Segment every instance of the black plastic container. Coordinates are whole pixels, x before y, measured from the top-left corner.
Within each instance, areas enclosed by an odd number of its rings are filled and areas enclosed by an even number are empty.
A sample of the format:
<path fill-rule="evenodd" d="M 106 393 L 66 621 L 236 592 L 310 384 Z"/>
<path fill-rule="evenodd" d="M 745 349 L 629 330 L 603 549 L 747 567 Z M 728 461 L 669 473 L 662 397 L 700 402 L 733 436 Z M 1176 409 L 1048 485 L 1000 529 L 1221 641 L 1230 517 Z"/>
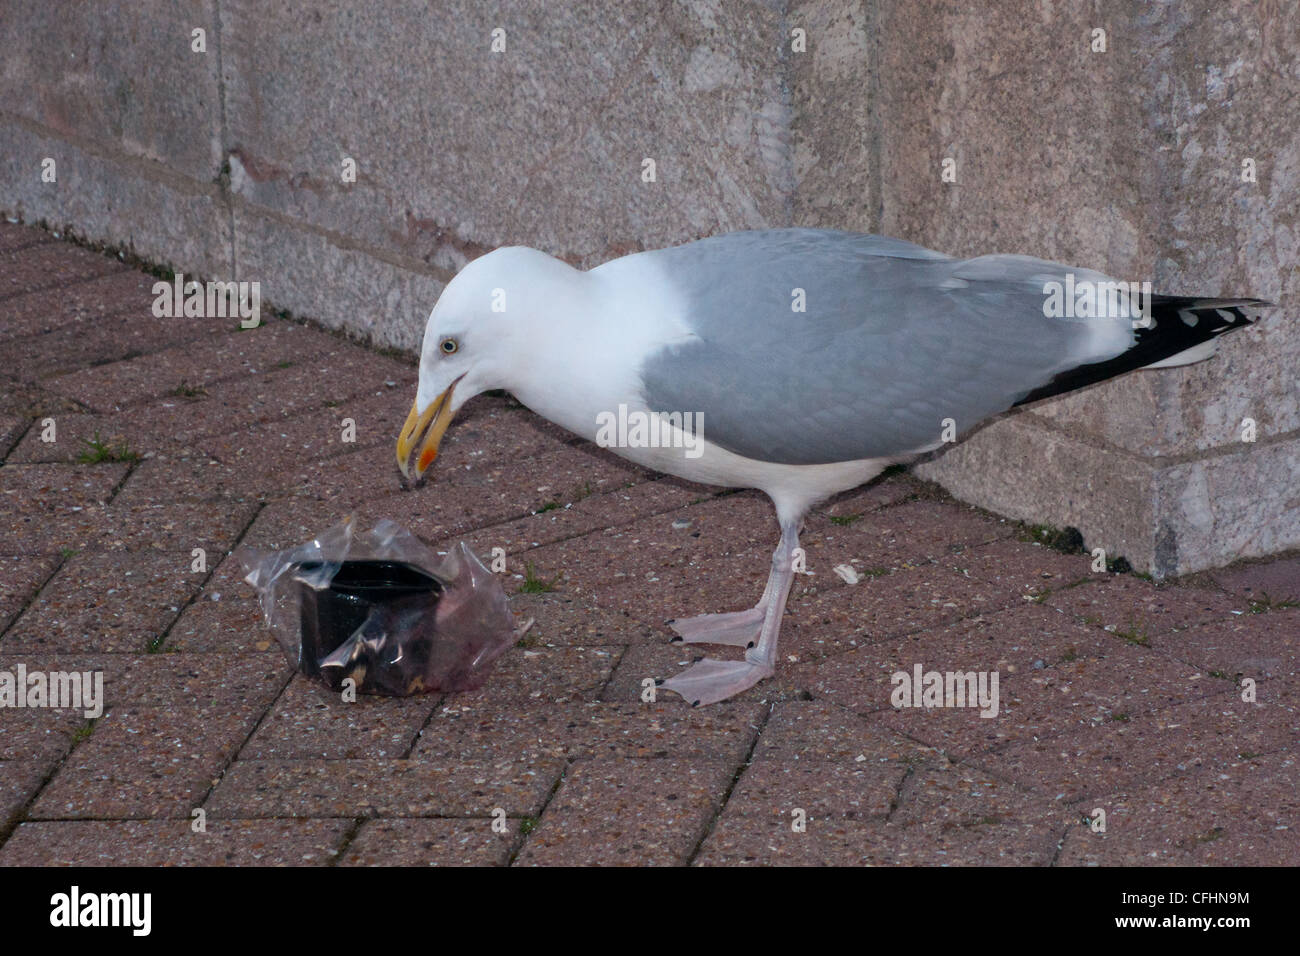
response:
<path fill-rule="evenodd" d="M 301 642 L 299 668 L 306 676 L 320 675 L 319 662 L 349 639 L 376 606 L 399 606 L 405 610 L 433 614 L 442 590 L 438 581 L 419 567 L 405 562 L 378 560 L 347 560 L 341 563 L 328 588 L 319 590 L 310 586 L 302 576 L 321 570 L 322 562 L 305 562 L 295 565 L 292 572 L 298 586 Z"/>

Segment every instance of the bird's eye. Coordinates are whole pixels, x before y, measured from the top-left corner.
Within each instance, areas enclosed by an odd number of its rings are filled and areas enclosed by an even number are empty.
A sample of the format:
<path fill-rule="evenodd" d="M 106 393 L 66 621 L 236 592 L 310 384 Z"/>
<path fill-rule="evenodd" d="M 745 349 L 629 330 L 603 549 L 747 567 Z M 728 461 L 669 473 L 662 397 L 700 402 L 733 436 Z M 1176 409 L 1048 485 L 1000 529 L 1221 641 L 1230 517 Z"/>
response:
<path fill-rule="evenodd" d="M 440 346 L 443 353 L 448 355 L 456 353 L 458 349 L 458 342 L 453 338 L 446 338 L 441 341 Z"/>

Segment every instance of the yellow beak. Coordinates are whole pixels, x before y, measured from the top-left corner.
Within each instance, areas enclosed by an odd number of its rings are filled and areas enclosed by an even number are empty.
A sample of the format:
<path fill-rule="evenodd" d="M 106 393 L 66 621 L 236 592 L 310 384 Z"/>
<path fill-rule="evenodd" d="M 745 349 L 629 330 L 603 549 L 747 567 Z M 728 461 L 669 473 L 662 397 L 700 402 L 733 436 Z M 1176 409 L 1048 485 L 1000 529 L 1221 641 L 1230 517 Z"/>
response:
<path fill-rule="evenodd" d="M 418 484 L 437 456 L 441 440 L 452 419 L 451 400 L 455 384 L 454 382 L 434 400 L 421 415 L 418 411 L 418 400 L 413 406 L 400 432 L 397 444 L 397 463 L 404 477 Z"/>

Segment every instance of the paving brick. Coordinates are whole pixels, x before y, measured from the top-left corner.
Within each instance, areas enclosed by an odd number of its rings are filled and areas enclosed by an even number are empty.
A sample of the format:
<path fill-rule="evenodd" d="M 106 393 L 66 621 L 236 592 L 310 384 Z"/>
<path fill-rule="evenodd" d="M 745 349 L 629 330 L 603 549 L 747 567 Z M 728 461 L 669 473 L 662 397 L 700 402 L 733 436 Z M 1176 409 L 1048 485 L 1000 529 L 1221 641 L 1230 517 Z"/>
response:
<path fill-rule="evenodd" d="M 1060 832 L 1079 822 L 1079 813 L 1049 800 L 1042 795 L 993 776 L 967 764 L 957 764 L 942 760 L 933 760 L 911 769 L 902 784 L 891 821 L 903 825 L 928 824 L 964 826 L 1001 824 L 1011 822 L 1039 825 Z"/>
<path fill-rule="evenodd" d="M 563 769 L 562 760 L 540 760 L 528 767 L 519 767 L 508 761 L 441 765 L 426 761 L 369 759 L 361 760 L 290 761 L 235 761 L 205 804 L 210 818 L 379 816 L 386 817 L 465 816 L 488 817 L 499 807 L 509 816 L 537 815 Z"/>
<path fill-rule="evenodd" d="M 182 386 L 202 393 L 212 383 L 278 371 L 281 362 L 302 361 L 340 348 L 339 340 L 323 332 L 288 322 L 271 322 L 250 330 L 232 330 L 185 345 L 163 348 L 146 355 L 61 376 L 49 382 L 51 388 L 91 409 L 106 413 L 149 399 L 176 393 Z"/>
<path fill-rule="evenodd" d="M 1294 677 L 1300 675 L 1300 608 L 1291 608 L 1256 614 L 1245 614 L 1181 631 L 1160 635 L 1152 640 L 1152 645 L 1176 657 L 1228 677 Z"/>
<path fill-rule="evenodd" d="M 49 771 L 48 764 L 33 760 L 2 760 L 0 764 L 0 832 L 4 831 L 16 821 L 29 801 L 39 789 Z"/>
<path fill-rule="evenodd" d="M 87 330 L 93 329 L 108 317 L 131 311 L 149 313 L 154 277 L 131 270 L 124 270 L 69 285 L 61 289 L 37 291 L 9 298 L 0 303 L 0 341 L 41 334 L 71 325 Z"/>
<path fill-rule="evenodd" d="M 304 496 L 291 496 L 270 501 L 263 506 L 240 540 L 241 547 L 267 551 L 291 549 L 310 541 L 318 534 L 343 521 L 350 511 L 338 507 L 335 503 Z"/>
<path fill-rule="evenodd" d="M 204 832 L 194 832 L 191 820 L 63 821 L 22 823 L 0 850 L 0 866 L 65 866 L 88 867 L 111 866 L 150 867 L 183 866 L 291 866 L 330 865 L 354 822 L 346 819 L 285 820 L 208 820 Z"/>
<path fill-rule="evenodd" d="M 1293 754 L 1274 754 L 1232 761 L 1220 769 L 1172 778 L 1152 787 L 1098 797 L 1079 806 L 1082 813 L 1091 815 L 1096 807 L 1105 810 L 1105 832 L 1083 827 L 1070 831 L 1059 859 L 1059 865 L 1109 866 L 1166 865 L 1293 865 L 1300 856 L 1300 763 Z"/>
<path fill-rule="evenodd" d="M 1261 561 L 1212 573 L 1213 580 L 1226 590 L 1250 600 L 1273 602 L 1289 601 L 1300 601 L 1300 556 Z"/>
<path fill-rule="evenodd" d="M 7 347 L 22 375 L 32 380 L 39 380 L 120 361 L 169 346 L 218 335 L 228 330 L 229 326 L 225 320 L 156 318 L 147 309 L 136 306 L 131 312 L 103 317 L 92 323 L 64 325 L 43 334 L 8 343 Z M 97 396 L 91 407 L 98 407 L 104 396 Z M 59 391 L 58 382 L 50 382 L 51 389 Z"/>
<path fill-rule="evenodd" d="M 933 749 L 900 736 L 877 722 L 862 717 L 839 705 L 824 701 L 786 701 L 774 703 L 771 715 L 753 752 L 754 762 L 769 760 L 786 762 L 808 760 L 813 762 L 854 764 L 913 763 L 934 758 L 937 754 Z"/>
<path fill-rule="evenodd" d="M 308 539 L 353 510 L 366 528 L 382 517 L 393 518 L 426 541 L 458 540 L 472 530 L 487 527 L 532 513 L 546 504 L 554 486 L 577 487 L 592 470 L 569 455 L 554 453 L 506 466 L 485 463 L 466 468 L 447 478 L 414 491 L 378 497 L 376 491 L 397 485 L 393 476 L 372 487 L 360 482 L 343 497 L 308 503 L 299 498 L 273 503 L 249 532 L 249 541 L 257 546 L 285 547 Z M 320 462 L 313 469 L 323 475 L 338 475 L 336 468 L 358 478 L 379 469 L 397 469 L 389 449 L 357 451 Z M 312 526 L 292 519 L 305 509 L 306 513 L 339 515 L 323 525 Z M 294 479 L 299 488 L 313 496 L 323 488 L 310 474 L 302 474 Z"/>
<path fill-rule="evenodd" d="M 381 462 L 391 472 L 397 472 L 393 451 L 396 437 L 406 417 L 397 389 L 380 385 L 378 390 L 371 387 L 350 399 L 328 407 L 307 408 L 290 418 L 207 437 L 194 443 L 197 451 L 227 463 L 240 463 L 247 459 L 274 455 L 279 469 L 303 472 L 302 479 L 314 478 L 322 469 L 329 475 L 329 469 L 317 464 L 321 459 L 364 449 L 383 449 L 367 458 Z M 352 421 L 350 441 L 344 441 L 344 420 Z M 316 489 L 310 488 L 308 493 L 317 493 Z"/>
<path fill-rule="evenodd" d="M 991 519 L 969 507 L 932 501 L 913 501 L 865 513 L 847 526 L 828 525 L 820 535 L 802 534 L 799 542 L 806 550 L 809 570 L 825 574 L 836 565 L 858 559 L 867 566 L 897 569 L 946 560 L 967 549 L 1009 537 L 1015 528 L 1008 522 Z M 774 532 L 768 549 L 775 547 L 777 539 Z"/>
<path fill-rule="evenodd" d="M 1009 671 L 1047 666 L 1078 657 L 1100 657 L 1122 642 L 1098 628 L 1084 625 L 1070 616 L 1043 605 L 1022 603 L 901 637 L 888 638 L 799 668 L 813 693 L 861 712 L 888 709 L 894 685 L 891 676 L 900 671 L 911 673 L 916 663 L 941 671 Z"/>
<path fill-rule="evenodd" d="M 3 415 L 0 419 L 0 460 L 3 460 L 17 443 L 27 429 L 31 424 L 31 420 L 26 417 Z"/>
<path fill-rule="evenodd" d="M 1260 703 L 1243 703 L 1236 692 L 1181 704 L 1128 722 L 1114 722 L 1040 742 L 1026 742 L 997 753 L 980 756 L 972 762 L 998 777 L 1012 779 L 1060 801 L 1073 802 L 1197 771 L 1220 769 L 1247 754 L 1269 753 L 1292 748 L 1297 721 L 1295 689 L 1276 682 L 1260 683 Z"/>
<path fill-rule="evenodd" d="M 68 559 L 3 637 L 3 646 L 12 653 L 146 651 L 178 616 L 181 608 L 198 589 L 202 577 L 192 571 L 189 552 L 152 551 L 141 553 L 116 552 L 76 554 Z"/>
<path fill-rule="evenodd" d="M 0 515 L 45 514 L 84 509 L 88 505 L 107 503 L 130 469 L 128 463 L 106 463 L 98 466 L 62 464 L 10 464 L 0 467 Z"/>
<path fill-rule="evenodd" d="M 445 547 L 462 539 L 479 553 L 488 554 L 494 548 L 500 547 L 507 553 L 507 570 L 517 582 L 525 581 L 527 565 L 534 558 L 528 552 L 536 548 L 611 528 L 632 524 L 643 518 L 656 517 L 677 536 L 694 535 L 688 503 L 698 497 L 698 490 L 672 480 L 649 480 L 593 494 L 561 507 L 540 511 L 497 524 L 469 530 L 441 540 L 438 546 Z"/>
<path fill-rule="evenodd" d="M 503 462 L 485 458 L 482 462 L 439 473 L 438 480 L 417 490 L 366 503 L 358 510 L 368 518 L 399 515 L 406 526 L 427 541 L 443 541 L 479 529 L 531 515 L 544 508 L 562 508 L 561 503 L 603 487 L 618 487 L 636 476 L 616 461 L 589 459 L 571 449 L 560 447 L 525 459 Z"/>
<path fill-rule="evenodd" d="M 578 762 L 566 774 L 561 787 L 515 860 L 518 865 L 679 865 L 685 862 L 703 835 L 736 769 L 724 762 L 669 759 L 643 760 L 601 760 Z"/>
<path fill-rule="evenodd" d="M 787 605 L 778 657 L 788 662 L 813 661 L 887 638 L 942 627 L 973 616 L 990 614 L 1021 602 L 1016 596 L 991 589 L 985 584 L 956 571 L 936 565 L 912 568 L 864 578 L 854 585 L 847 585 L 835 577 L 818 577 L 815 584 L 793 591 Z"/>
<path fill-rule="evenodd" d="M 107 256 L 61 243 L 43 243 L 0 253 L 0 300 L 38 290 L 49 290 L 53 296 L 70 284 L 124 269 L 121 263 Z"/>
<path fill-rule="evenodd" d="M 0 642 L 0 670 L 14 671 L 20 663 L 30 672 L 101 672 L 106 706 L 174 707 L 181 711 L 204 707 L 216 702 L 262 714 L 279 695 L 292 670 L 281 656 L 257 653 L 193 654 L 166 653 L 148 654 L 32 654 L 6 651 Z M 9 737 L 0 742 L 0 759 L 14 759 L 24 751 L 20 744 L 9 745 L 10 740 L 24 735 L 23 726 L 31 723 L 36 735 L 52 729 L 63 730 L 63 722 L 43 723 L 44 719 L 67 711 L 0 708 L 0 727 Z M 75 728 L 85 722 L 77 711 L 71 725 Z"/>
<path fill-rule="evenodd" d="M 500 701 L 470 703 L 454 696 L 438 707 L 422 732 L 412 756 L 418 759 L 456 762 L 511 757 L 526 765 L 539 758 L 600 759 L 629 757 L 710 759 L 738 765 L 751 748 L 764 709 L 761 705 L 727 702 L 715 708 L 690 708 L 683 702 L 636 703 L 574 702 L 567 703 Z"/>
<path fill-rule="evenodd" d="M 349 468 L 346 459 L 357 460 L 365 470 L 380 472 L 379 461 L 391 465 L 389 449 L 363 448 L 339 441 L 339 431 L 333 425 L 301 431 L 308 433 L 298 442 L 280 426 L 261 426 L 237 430 L 195 443 L 211 449 L 164 454 L 148 459 L 136 467 L 115 500 L 124 503 L 144 503 L 160 501 L 205 500 L 220 497 L 247 500 L 264 500 L 293 496 L 323 500 L 312 492 L 318 476 Z M 368 498 L 379 498 L 384 491 L 399 491 L 396 480 L 379 487 L 359 486 L 358 492 L 369 492 Z M 341 514 L 353 510 L 341 501 L 329 500 L 329 507 Z"/>
<path fill-rule="evenodd" d="M 882 710 L 878 719 L 894 729 L 960 758 L 1017 742 L 1043 740 L 1073 729 L 1135 719 L 1138 715 L 1222 692 L 1228 685 L 1187 665 L 1179 665 L 1152 651 L 1116 645 L 1102 658 L 1081 657 L 1042 668 L 1024 668 L 1000 673 L 998 713 L 987 718 L 979 706 L 926 708 L 912 707 Z M 911 675 L 911 666 L 902 670 Z"/>
<path fill-rule="evenodd" d="M 534 564 L 536 577 L 557 581 L 556 589 L 567 596 L 582 599 L 602 608 L 625 611 L 655 625 L 674 617 L 752 606 L 764 590 L 775 540 L 776 524 L 769 505 L 755 496 L 743 493 L 704 501 L 688 510 L 695 534 L 672 534 L 673 515 L 655 515 L 618 527 L 537 549 L 526 558 Z"/>
<path fill-rule="evenodd" d="M 846 522 L 851 524 L 855 517 L 888 506 L 904 503 L 921 487 L 920 483 L 906 474 L 896 474 L 880 478 L 867 485 L 843 492 L 824 503 L 812 513 L 805 526 L 811 533 L 820 533 L 823 521 L 827 526 L 845 526 Z M 832 516 L 840 518 L 839 523 L 829 520 Z"/>
<path fill-rule="evenodd" d="M 866 820 L 828 819 L 811 824 L 805 833 L 792 833 L 790 820 L 760 820 L 725 811 L 709 835 L 696 859 L 697 865 L 873 866 L 1042 866 L 1052 863 L 1063 833 L 1049 826 L 1022 823 L 961 825 L 924 824 L 904 825 Z"/>
<path fill-rule="evenodd" d="M 68 709 L 0 707 L 0 761 L 30 761 L 51 769 L 72 746 L 77 735 L 83 732 L 88 723 L 83 711 Z M 16 676 L 16 661 L 7 658 L 1 668 Z M 39 669 L 34 662 L 23 661 L 29 674 Z"/>
<path fill-rule="evenodd" d="M 251 652 L 281 653 L 273 632 L 266 626 L 256 591 L 243 580 L 245 572 L 238 554 L 225 556 L 188 608 L 184 610 L 169 632 L 164 646 L 169 651 L 185 653 L 199 652 L 212 653 Z"/>
<path fill-rule="evenodd" d="M 313 373 L 328 359 L 328 355 L 305 360 L 308 369 L 272 369 L 260 374 L 242 376 L 210 384 L 199 395 L 189 396 L 172 393 L 142 401 L 107 418 L 107 423 L 118 430 L 159 436 L 174 447 L 193 449 L 206 437 L 279 421 L 319 405 L 319 401 L 302 387 L 302 379 Z"/>
<path fill-rule="evenodd" d="M 902 762 L 856 761 L 831 762 L 814 758 L 787 762 L 769 759 L 756 761 L 747 767 L 737 783 L 731 797 L 751 817 L 757 819 L 779 819 L 792 823 L 797 819 L 796 811 L 803 811 L 803 816 L 818 821 L 839 817 L 844 819 L 873 818 L 883 821 L 889 813 L 908 769 Z"/>
<path fill-rule="evenodd" d="M 261 463 L 229 465 L 217 460 L 204 457 L 175 457 L 161 455 L 148 458 L 135 466 L 113 500 L 119 506 L 226 499 L 242 502 L 258 502 L 290 491 L 291 481 L 287 478 L 278 482 L 259 474 Z"/>
<path fill-rule="evenodd" d="M 507 406 L 502 400 L 480 395 L 466 404 L 445 434 L 435 466 L 429 471 L 424 489 L 413 496 L 422 500 L 446 500 L 465 480 L 445 486 L 463 472 L 472 472 L 474 476 L 493 472 L 488 466 L 504 462 L 525 461 L 544 452 L 553 452 L 564 445 L 549 425 L 521 408 Z M 413 388 L 388 389 L 386 385 L 381 405 L 356 410 L 359 441 L 383 451 L 360 458 L 341 459 L 310 474 L 301 492 L 347 504 L 358 504 L 385 494 L 393 494 L 403 489 L 394 455 L 397 437 L 413 398 Z M 369 400 L 361 396 L 350 402 L 341 402 L 335 411 L 339 414 Z M 402 506 L 416 506 L 416 500 Z"/>
<path fill-rule="evenodd" d="M 467 705 L 489 701 L 530 701 L 558 703 L 564 701 L 593 701 L 610 677 L 623 649 L 619 647 L 553 647 L 538 645 L 511 648 L 497 660 L 481 688 L 453 695 L 451 700 Z"/>
<path fill-rule="evenodd" d="M 494 819 L 415 819 L 368 820 L 363 824 L 340 861 L 341 866 L 481 866 L 504 865 L 509 858 L 517 829 L 516 820 L 505 834 L 493 830 Z"/>
<path fill-rule="evenodd" d="M 241 752 L 241 759 L 352 759 L 405 757 L 439 699 L 439 695 L 421 695 L 398 699 L 360 694 L 355 702 L 345 703 L 339 694 L 306 677 L 296 676 L 287 686 Z"/>
<path fill-rule="evenodd" d="M 34 596 L 42 585 L 54 572 L 61 560 L 58 556 L 49 554 L 0 555 L 0 639 L 13 620 Z"/>
<path fill-rule="evenodd" d="M 185 817 L 203 801 L 221 771 L 247 737 L 257 720 L 257 713 L 221 702 L 187 707 L 116 706 L 96 724 L 93 733 L 70 753 L 29 811 L 29 819 Z"/>
<path fill-rule="evenodd" d="M 509 598 L 511 611 L 521 623 L 530 618 L 535 622 L 526 635 L 526 642 L 531 645 L 566 646 L 597 646 L 627 644 L 664 643 L 664 634 L 625 612 L 602 610 L 556 592 L 514 592 Z M 475 552 L 488 556 L 489 550 L 480 546 Z"/>
<path fill-rule="evenodd" d="M 291 668 L 281 655 L 234 652 L 205 654 L 161 653 L 126 657 L 125 670 L 117 680 L 106 682 L 106 693 L 112 706 L 125 705 L 160 709 L 175 708 L 179 714 L 215 705 L 261 716 L 279 695 L 291 674 Z"/>
<path fill-rule="evenodd" d="M 1249 610 L 1247 602 L 1219 591 L 1178 584 L 1157 585 L 1131 575 L 1112 575 L 1102 580 L 1091 580 L 1081 585 L 1052 593 L 1045 600 L 1048 605 L 1058 607 L 1089 622 L 1119 631 L 1139 630 L 1151 636 L 1216 620 L 1229 619 L 1235 611 Z"/>
<path fill-rule="evenodd" d="M 1087 555 L 1066 555 L 1039 544 L 1023 542 L 1015 538 L 1005 538 L 991 543 L 969 548 L 939 563 L 1018 596 L 1033 598 L 1048 592 L 1062 589 L 1084 579 L 1110 577 L 1105 573 L 1091 572 L 1091 557 Z"/>
<path fill-rule="evenodd" d="M 101 452 L 116 458 L 141 458 L 160 453 L 179 455 L 185 452 L 185 447 L 139 426 L 129 417 L 112 418 L 75 411 L 55 411 L 46 416 L 53 419 L 53 441 L 45 441 L 46 430 L 39 420 L 34 424 L 11 451 L 6 460 L 6 467 L 16 463 L 47 463 L 51 462 L 77 464 L 84 467 L 99 467 L 85 464 L 85 458 Z"/>
<path fill-rule="evenodd" d="M 118 550 L 137 551 L 144 549 L 189 551 L 199 546 L 212 555 L 231 546 L 257 510 L 255 502 L 237 502 L 223 500 L 154 504 L 90 506 L 81 511 L 43 520 L 38 526 L 27 520 L 0 518 L 0 530 L 5 535 L 6 548 L 18 553 L 37 553 L 66 549 L 101 552 Z"/>
<path fill-rule="evenodd" d="M 729 807 L 719 818 L 703 843 L 694 862 L 701 866 L 847 866 L 879 862 L 879 845 L 884 842 L 885 825 L 874 817 L 847 819 L 841 816 L 810 820 L 802 832 L 795 831 L 793 817 L 749 815 Z"/>
<path fill-rule="evenodd" d="M 58 444 L 44 444 L 32 431 L 15 450 L 18 460 L 72 460 L 85 451 L 85 443 L 98 432 L 105 441 L 111 438 L 122 441 L 138 455 L 161 454 L 177 458 L 201 455 L 205 439 L 221 434 L 235 432 L 302 411 L 305 398 L 294 395 L 285 371 L 274 371 L 215 383 L 196 396 L 167 393 L 105 416 L 64 416 L 59 420 Z"/>
<path fill-rule="evenodd" d="M 355 396 L 364 395 L 384 386 L 393 393 L 392 403 L 399 408 L 404 404 L 402 393 L 414 388 L 418 379 L 417 369 L 406 362 L 393 359 L 353 344 L 341 343 L 339 348 L 311 358 L 301 357 L 294 358 L 283 377 L 286 397 L 292 399 L 296 407 L 307 408 L 320 407 L 327 402 L 343 403 Z"/>
<path fill-rule="evenodd" d="M 10 360 L 0 384 L 0 670 L 101 671 L 108 713 L 93 724 L 78 710 L 0 708 L 0 829 L 18 824 L 0 851 L 0 864 L 481 864 L 527 863 L 872 864 L 1291 864 L 1296 858 L 1297 609 L 1282 607 L 1295 559 L 1240 566 L 1173 586 L 1090 570 L 1090 555 L 1063 555 L 1018 538 L 1019 526 L 953 502 L 902 473 L 845 493 L 810 514 L 801 537 L 811 574 L 797 577 L 784 621 L 776 675 L 725 704 L 693 709 L 672 693 L 643 703 L 643 679 L 670 676 L 699 656 L 739 657 L 739 649 L 670 645 L 669 618 L 750 607 L 761 593 L 778 533 L 770 502 L 757 491 L 728 493 L 653 474 L 548 423 L 504 396 L 477 396 L 456 417 L 425 487 L 403 491 L 392 450 L 415 391 L 416 368 L 315 329 L 279 320 L 252 331 L 151 316 L 152 278 L 24 227 L 0 223 L 0 339 Z M 512 612 L 535 625 L 475 692 L 348 703 L 294 672 L 267 628 L 232 547 L 295 547 L 353 512 L 364 527 L 390 517 L 442 551 L 462 539 L 485 558 L 504 548 Z M 889 704 L 892 672 L 925 669 L 998 671 L 1001 715 L 988 721 L 969 710 L 897 711 Z M 96 433 L 141 455 L 135 462 L 76 463 Z M 1099 802 L 1109 808 L 1109 832 L 1092 834 L 1083 815 Z M 210 811 L 206 835 L 191 831 L 188 812 L 202 800 Z M 205 547 L 212 576 L 188 571 L 193 547 Z M 1257 681 L 1258 704 L 1240 701 L 1243 677 Z M 56 419 L 59 442 L 40 442 L 43 418 Z M 793 807 L 809 812 L 806 833 L 790 829 Z M 356 443 L 341 442 L 342 418 L 356 421 Z M 838 563 L 858 570 L 855 586 L 833 572 Z M 504 835 L 491 828 L 497 808 L 509 814 Z M 524 589 L 529 578 L 553 581 L 554 591 Z M 48 779 L 25 821 L 14 816 Z"/>
<path fill-rule="evenodd" d="M 0 251 L 9 252 L 29 246 L 47 242 L 52 243 L 56 241 L 48 232 L 37 227 L 6 221 L 0 221 Z"/>
<path fill-rule="evenodd" d="M 405 516 L 409 508 L 418 507 L 425 497 L 445 493 L 436 481 L 420 491 L 403 496 L 404 484 L 395 460 L 395 431 L 388 441 L 378 441 L 357 449 L 352 453 L 311 460 L 301 460 L 296 469 L 286 469 L 275 475 L 273 485 L 287 492 L 330 502 L 340 509 L 383 502 L 397 515 Z M 380 425 L 372 425 L 371 432 L 382 431 Z M 335 436 L 331 427 L 330 440 Z"/>
<path fill-rule="evenodd" d="M 0 707 L 0 760 L 34 757 L 58 759 L 68 750 L 75 737 L 88 730 L 87 707 L 46 707 L 37 708 L 21 707 Z M 123 654 L 32 654 L 8 650 L 0 641 L 0 671 L 8 672 L 15 680 L 23 669 L 30 680 L 38 672 L 46 676 L 46 688 L 51 674 L 78 674 L 83 684 L 88 678 L 93 684 L 97 674 L 102 687 L 104 708 L 123 697 L 121 683 L 131 658 Z"/>
<path fill-rule="evenodd" d="M 284 360 L 257 374 L 247 374 L 207 384 L 196 394 L 178 394 L 172 391 L 143 400 L 106 418 L 106 424 L 116 429 L 160 436 L 174 445 L 192 449 L 205 445 L 204 438 L 258 426 L 284 422 L 293 416 L 320 409 L 324 400 L 344 400 L 370 391 L 392 370 L 384 366 L 374 369 L 370 360 L 382 358 L 350 346 L 330 352 Z"/>
<path fill-rule="evenodd" d="M 0 367 L 0 414 L 21 419 L 26 423 L 42 426 L 36 429 L 37 436 L 42 432 L 44 417 L 79 414 L 85 411 L 84 407 L 52 391 L 39 383 L 28 381 L 20 377 L 14 371 Z M 9 442 L 11 446 L 7 454 L 14 452 L 15 435 Z"/>

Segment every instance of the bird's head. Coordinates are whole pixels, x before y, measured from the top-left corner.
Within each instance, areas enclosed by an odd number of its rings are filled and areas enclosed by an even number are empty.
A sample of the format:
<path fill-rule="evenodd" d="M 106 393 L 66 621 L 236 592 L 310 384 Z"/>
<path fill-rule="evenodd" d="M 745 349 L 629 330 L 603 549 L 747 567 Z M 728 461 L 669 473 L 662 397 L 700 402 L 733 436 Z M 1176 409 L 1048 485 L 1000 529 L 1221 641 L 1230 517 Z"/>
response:
<path fill-rule="evenodd" d="M 396 453 L 399 469 L 408 480 L 418 486 L 438 455 L 439 443 L 457 411 L 474 396 L 491 389 L 510 388 L 530 359 L 523 329 L 540 315 L 538 300 L 546 297 L 549 277 L 555 276 L 558 269 L 572 271 L 569 266 L 540 252 L 524 247 L 500 248 L 469 263 L 444 289 L 429 317 L 422 345 L 417 396 L 398 437 Z"/>

